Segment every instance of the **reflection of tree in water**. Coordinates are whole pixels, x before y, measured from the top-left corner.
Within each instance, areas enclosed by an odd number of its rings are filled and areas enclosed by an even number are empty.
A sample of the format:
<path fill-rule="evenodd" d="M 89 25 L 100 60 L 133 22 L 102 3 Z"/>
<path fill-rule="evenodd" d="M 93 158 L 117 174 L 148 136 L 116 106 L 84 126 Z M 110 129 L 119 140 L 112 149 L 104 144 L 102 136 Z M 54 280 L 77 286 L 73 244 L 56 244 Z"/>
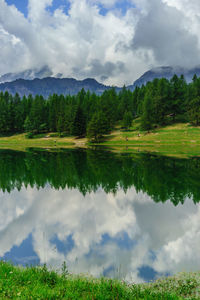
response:
<path fill-rule="evenodd" d="M 32 187 L 43 188 L 48 182 L 54 189 L 75 188 L 85 195 L 88 192 L 95 191 L 101 186 L 106 193 L 111 192 L 115 193 L 120 187 L 125 191 L 133 185 L 137 191 L 145 192 L 157 202 L 161 201 L 164 202 L 169 199 L 176 205 L 180 202 L 183 203 L 186 197 L 193 197 L 193 202 L 199 202 L 200 198 L 199 184 L 200 180 L 200 159 L 194 158 L 189 160 L 185 159 L 178 159 L 147 154 L 115 154 L 109 151 L 93 150 L 62 150 L 55 152 L 36 150 L 33 149 L 27 152 L 22 152 L 3 150 L 0 151 L 0 186 L 1 190 L 10 192 L 16 187 L 19 191 L 23 185 Z"/>

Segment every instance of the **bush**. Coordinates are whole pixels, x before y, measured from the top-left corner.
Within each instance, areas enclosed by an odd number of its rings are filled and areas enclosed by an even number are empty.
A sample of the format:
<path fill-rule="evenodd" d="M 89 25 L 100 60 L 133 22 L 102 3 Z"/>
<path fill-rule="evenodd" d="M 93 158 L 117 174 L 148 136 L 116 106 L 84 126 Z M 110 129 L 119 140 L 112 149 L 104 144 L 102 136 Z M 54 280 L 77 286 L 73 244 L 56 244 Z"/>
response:
<path fill-rule="evenodd" d="M 34 135 L 34 133 L 32 132 L 28 132 L 25 136 L 25 138 L 29 139 L 33 139 Z"/>

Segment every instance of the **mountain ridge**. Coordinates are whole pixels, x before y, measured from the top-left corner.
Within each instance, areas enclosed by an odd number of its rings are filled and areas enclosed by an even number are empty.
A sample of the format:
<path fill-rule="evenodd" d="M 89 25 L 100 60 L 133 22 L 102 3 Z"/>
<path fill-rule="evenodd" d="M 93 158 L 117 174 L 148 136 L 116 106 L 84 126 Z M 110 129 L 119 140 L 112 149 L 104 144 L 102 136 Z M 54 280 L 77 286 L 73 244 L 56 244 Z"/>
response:
<path fill-rule="evenodd" d="M 199 66 L 189 69 L 177 66 L 178 67 L 165 66 L 161 66 L 159 67 L 153 68 L 147 71 L 135 81 L 133 83 L 133 87 L 145 85 L 148 81 L 151 81 L 156 78 L 162 78 L 171 79 L 175 74 L 178 76 L 184 75 L 185 79 L 188 83 L 191 82 L 194 75 L 195 73 L 199 78 L 200 76 L 200 66 Z"/>
<path fill-rule="evenodd" d="M 110 86 L 104 85 L 103 83 L 99 83 L 96 79 L 92 78 L 86 78 L 82 80 L 78 80 L 74 78 L 62 78 L 63 74 L 57 74 L 57 76 L 52 76 L 53 72 L 46 66 L 42 67 L 44 68 L 38 69 L 28 70 L 18 73 L 8 73 L 0 77 L 0 91 L 7 91 L 12 94 L 18 93 L 21 96 L 32 94 L 34 96 L 37 94 L 44 95 L 42 96 L 47 97 L 51 94 L 61 94 L 68 95 L 66 94 L 75 95 L 83 88 L 87 91 L 93 92 L 100 96 L 104 91 L 113 88 Z M 175 73 L 179 76 L 183 74 L 187 82 L 191 82 L 195 73 L 200 78 L 200 67 L 188 69 L 181 67 L 162 66 L 160 67 L 153 68 L 147 71 L 135 81 L 134 81 L 132 85 L 127 86 L 127 90 L 128 89 L 132 91 L 138 86 L 139 87 L 156 78 L 163 78 L 171 79 Z M 115 86 L 116 91 L 118 92 L 123 88 Z M 1 81 L 8 79 L 7 83 Z M 11 79 L 15 78 L 15 80 Z"/>
<path fill-rule="evenodd" d="M 112 87 L 104 85 L 92 78 L 87 78 L 83 80 L 77 80 L 73 78 L 61 78 L 47 77 L 42 79 L 36 78 L 32 80 L 20 79 L 16 79 L 15 81 L 2 83 L 0 85 L 0 91 L 7 91 L 12 94 L 18 93 L 21 96 L 32 94 L 34 96 L 37 94 L 43 95 L 44 97 L 48 97 L 49 95 L 54 93 L 59 94 L 68 95 L 66 94 L 74 95 L 78 93 L 83 87 L 87 91 L 93 92 L 99 95 L 103 93 L 104 91 L 112 88 Z M 118 87 L 115 88 L 118 89 Z"/>
<path fill-rule="evenodd" d="M 41 78 L 49 77 L 53 76 L 53 73 L 49 67 L 45 65 L 41 68 L 28 69 L 20 72 L 14 73 L 7 73 L 3 75 L 0 76 L 0 84 L 14 81 L 18 79 L 32 80 L 36 78 L 43 79 Z"/>

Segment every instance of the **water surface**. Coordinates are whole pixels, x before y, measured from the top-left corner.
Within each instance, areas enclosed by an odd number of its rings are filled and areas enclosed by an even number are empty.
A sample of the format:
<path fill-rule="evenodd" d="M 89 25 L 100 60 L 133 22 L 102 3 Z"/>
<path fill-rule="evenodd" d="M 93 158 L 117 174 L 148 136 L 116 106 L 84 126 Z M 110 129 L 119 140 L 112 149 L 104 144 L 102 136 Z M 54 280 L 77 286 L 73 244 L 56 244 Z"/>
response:
<path fill-rule="evenodd" d="M 200 196 L 200 159 L 178 159 L 146 154 L 115 154 L 108 151 L 92 150 L 69 150 L 47 151 L 31 149 L 26 152 L 0 150 L 0 257 L 16 264 L 46 264 L 50 267 L 58 269 L 65 260 L 70 272 L 75 273 L 89 273 L 95 276 L 108 276 L 138 282 L 153 280 L 160 276 L 172 274 L 182 271 L 196 271 L 200 269 L 200 208 L 199 204 Z"/>

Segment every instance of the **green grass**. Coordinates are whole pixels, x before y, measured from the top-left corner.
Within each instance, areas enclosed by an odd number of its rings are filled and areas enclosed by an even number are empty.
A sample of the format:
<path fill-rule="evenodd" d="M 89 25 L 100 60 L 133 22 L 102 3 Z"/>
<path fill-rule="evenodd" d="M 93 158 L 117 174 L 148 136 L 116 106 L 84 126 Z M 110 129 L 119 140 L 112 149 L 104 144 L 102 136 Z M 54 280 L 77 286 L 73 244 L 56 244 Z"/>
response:
<path fill-rule="evenodd" d="M 127 148 L 134 151 L 134 149 L 138 151 L 142 151 L 155 152 L 166 155 L 181 156 L 200 156 L 200 127 L 194 127 L 187 123 L 179 123 L 159 128 L 154 129 L 149 132 L 140 131 L 139 128 L 140 121 L 138 119 L 133 122 L 133 126 L 131 127 L 129 131 L 124 131 L 119 128 L 116 129 L 111 135 L 107 135 L 101 145 L 108 146 L 120 149 Z"/>
<path fill-rule="evenodd" d="M 139 151 L 144 152 L 144 151 L 160 153 L 164 155 L 189 157 L 192 156 L 200 156 L 200 127 L 194 127 L 187 123 L 178 123 L 155 129 L 149 132 L 140 131 L 140 119 L 133 120 L 132 126 L 129 131 L 121 130 L 119 126 L 110 134 L 104 137 L 103 141 L 99 145 L 110 147 L 123 151 L 133 151 Z M 48 134 L 43 134 L 35 136 L 31 139 L 27 139 L 25 134 L 21 134 L 5 137 L 0 137 L 0 148 L 6 148 L 20 150 L 24 150 L 31 147 L 50 148 L 67 147 L 85 147 L 94 146 L 95 144 L 88 143 L 87 138 L 79 139 L 67 136 L 59 137 L 58 133 L 50 133 Z"/>
<path fill-rule="evenodd" d="M 26 134 L 17 134 L 12 136 L 4 137 L 0 137 L 0 148 L 6 148 L 20 150 L 26 150 L 24 149 L 31 147 L 47 148 L 61 147 L 59 146 L 66 147 L 70 147 L 75 145 L 74 138 L 61 138 L 48 135 L 41 134 L 34 137 L 30 139 L 26 138 Z"/>
<path fill-rule="evenodd" d="M 78 276 L 68 274 L 67 269 L 63 267 L 63 271 L 60 275 L 54 271 L 48 271 L 46 266 L 25 268 L 15 267 L 10 264 L 0 261 L 0 299 L 100 299 L 104 300 L 109 299 L 175 299 L 200 299 L 200 273 L 185 273 L 172 277 L 164 278 L 148 284 L 130 284 L 120 281 L 102 278 L 100 279 L 95 279 L 92 277 L 82 275 Z"/>

